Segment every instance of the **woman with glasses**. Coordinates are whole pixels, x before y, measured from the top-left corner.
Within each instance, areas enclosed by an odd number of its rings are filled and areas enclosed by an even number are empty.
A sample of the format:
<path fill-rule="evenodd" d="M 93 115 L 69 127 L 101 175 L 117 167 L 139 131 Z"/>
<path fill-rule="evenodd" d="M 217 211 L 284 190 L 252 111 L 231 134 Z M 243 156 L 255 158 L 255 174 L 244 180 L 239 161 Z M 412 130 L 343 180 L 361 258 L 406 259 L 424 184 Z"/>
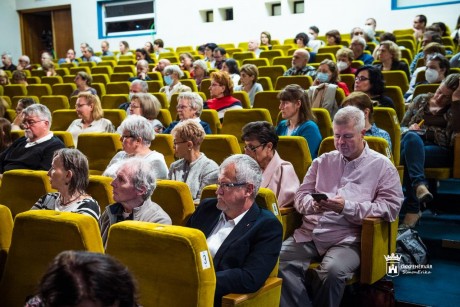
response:
<path fill-rule="evenodd" d="M 115 155 L 109 163 L 103 175 L 114 178 L 120 164 L 119 163 L 126 159 L 133 157 L 143 158 L 152 163 L 156 178 L 159 179 L 167 179 L 167 166 L 163 154 L 150 149 L 151 142 L 156 138 L 151 123 L 144 117 L 137 115 L 130 115 L 124 120 L 120 126 L 121 134 L 122 150 Z"/>
<path fill-rule="evenodd" d="M 66 130 L 72 134 L 75 146 L 77 146 L 78 141 L 78 137 L 81 133 L 94 132 L 115 132 L 115 129 L 110 120 L 103 118 L 104 113 L 101 104 L 99 97 L 88 92 L 81 92 L 78 96 L 75 106 L 77 115 L 79 119 L 74 120 Z"/>
<path fill-rule="evenodd" d="M 242 139 L 245 143 L 244 152 L 255 160 L 259 165 L 262 171 L 262 180 L 261 187 L 268 188 L 274 192 L 277 198 L 279 207 L 286 206 L 293 203 L 295 194 L 300 184 L 294 168 L 290 162 L 282 160 L 276 150 L 279 139 L 274 127 L 270 123 L 263 121 L 257 121 L 246 124 L 242 130 Z"/>
<path fill-rule="evenodd" d="M 175 126 L 171 133 L 174 138 L 174 144 L 175 156 L 180 159 L 171 164 L 168 175 L 168 179 L 179 181 L 186 183 L 189 187 L 195 204 L 199 204 L 202 190 L 205 186 L 217 183 L 219 168 L 216 162 L 206 157 L 204 153 L 200 152 L 200 148 L 205 136 L 205 132 L 200 124 L 191 118 L 181 122 Z"/>
<path fill-rule="evenodd" d="M 383 95 L 385 90 L 385 84 L 382 73 L 379 69 L 371 65 L 366 65 L 359 67 L 356 73 L 354 88 L 354 91 L 364 92 L 372 99 L 377 106 L 384 107 L 388 107 L 395 108 L 394 103 L 390 97 Z"/>
<path fill-rule="evenodd" d="M 197 60 L 193 62 L 193 69 L 194 73 L 193 78 L 195 81 L 199 91 L 201 88 L 201 83 L 203 79 L 208 78 L 209 78 L 208 73 L 208 66 L 205 60 Z"/>
<path fill-rule="evenodd" d="M 204 105 L 204 109 L 213 109 L 217 111 L 219 119 L 223 121 L 224 114 L 227 110 L 236 109 L 242 109 L 242 105 L 240 101 L 232 96 L 233 92 L 234 85 L 229 74 L 224 71 L 217 71 L 212 73 L 211 74 L 211 85 L 209 89 L 212 98 L 207 101 Z"/>
<path fill-rule="evenodd" d="M 301 136 L 306 139 L 312 158 L 313 159 L 317 157 L 318 150 L 322 139 L 315 117 L 311 109 L 311 105 L 307 94 L 303 88 L 295 84 L 286 86 L 278 95 L 280 102 L 279 108 L 281 111 L 281 115 L 283 119 L 278 125 L 276 129 L 276 134 L 280 136 Z"/>
<path fill-rule="evenodd" d="M 178 80 L 184 76 L 183 72 L 178 65 L 168 65 L 164 70 L 164 80 L 167 85 L 163 87 L 158 91 L 165 93 L 169 101 L 171 100 L 171 96 L 175 93 L 186 92 L 192 92 L 191 88 L 183 84 Z"/>
<path fill-rule="evenodd" d="M 176 108 L 179 121 L 173 121 L 162 133 L 170 133 L 176 125 L 188 119 L 192 119 L 200 124 L 203 128 L 206 134 L 212 134 L 209 124 L 201 120 L 200 117 L 203 107 L 203 100 L 198 93 L 190 92 L 184 92 L 179 94 L 178 99 L 178 103 Z"/>
<path fill-rule="evenodd" d="M 409 68 L 406 62 L 401 59 L 401 52 L 399 46 L 395 42 L 389 41 L 381 41 L 375 56 L 379 59 L 381 63 L 376 65 L 375 66 L 382 71 L 390 71 L 399 70 L 403 71 L 406 75 L 408 80 L 410 80 L 410 75 Z"/>
<path fill-rule="evenodd" d="M 256 93 L 264 90 L 261 84 L 257 82 L 258 76 L 258 69 L 256 65 L 250 64 L 246 64 L 241 67 L 240 76 L 240 81 L 241 85 L 236 85 L 234 89 L 236 91 L 243 91 L 247 92 L 250 100 L 251 106 L 253 106 L 255 98 Z"/>
<path fill-rule="evenodd" d="M 136 93 L 131 96 L 131 101 L 129 106 L 130 114 L 133 115 L 139 115 L 145 117 L 150 123 L 154 129 L 155 133 L 162 133 L 163 129 L 163 125 L 157 118 L 161 108 L 161 104 L 157 98 L 153 95 L 149 93 Z M 122 133 L 121 126 L 117 130 L 118 133 Z"/>
<path fill-rule="evenodd" d="M 90 75 L 85 72 L 81 71 L 76 74 L 74 81 L 77 87 L 77 89 L 71 94 L 69 99 L 73 96 L 77 96 L 81 92 L 88 92 L 94 95 L 97 95 L 97 91 L 93 88 L 91 87 L 92 79 L 91 75 Z"/>

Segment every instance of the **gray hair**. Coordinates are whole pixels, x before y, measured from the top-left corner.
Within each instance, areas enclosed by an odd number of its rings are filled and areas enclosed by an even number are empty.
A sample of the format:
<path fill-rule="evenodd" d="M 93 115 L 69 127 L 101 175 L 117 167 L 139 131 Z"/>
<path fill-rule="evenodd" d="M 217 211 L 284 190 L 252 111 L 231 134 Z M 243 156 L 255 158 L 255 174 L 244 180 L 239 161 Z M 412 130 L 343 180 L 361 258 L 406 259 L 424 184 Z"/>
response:
<path fill-rule="evenodd" d="M 258 164 L 254 159 L 247 155 L 243 154 L 234 154 L 225 159 L 221 164 L 219 169 L 221 173 L 230 165 L 234 165 L 235 169 L 236 181 L 239 183 L 251 183 L 254 187 L 253 192 L 251 196 L 252 199 L 255 199 L 259 190 L 262 180 L 262 172 Z"/>
<path fill-rule="evenodd" d="M 305 58 L 307 62 L 308 63 L 310 59 L 310 53 L 305 49 L 298 49 L 294 52 L 302 53 L 300 54 L 304 55 Z"/>
<path fill-rule="evenodd" d="M 49 126 L 51 126 L 52 120 L 51 112 L 49 110 L 45 105 L 39 104 L 33 104 L 24 109 L 23 112 L 24 116 L 38 116 L 41 120 L 45 120 L 49 122 Z"/>
<path fill-rule="evenodd" d="M 178 65 L 170 65 L 166 67 L 165 68 L 164 70 L 165 74 L 169 74 L 176 73 L 180 79 L 181 78 L 185 75 L 184 74 L 183 72 Z"/>
<path fill-rule="evenodd" d="M 11 53 L 7 52 L 3 52 L 2 55 L 2 56 L 6 56 L 10 61 L 12 61 L 12 57 Z"/>
<path fill-rule="evenodd" d="M 146 68 L 150 67 L 149 66 L 149 65 L 148 61 L 144 60 L 143 61 L 142 59 L 138 61 L 136 65 L 136 66 L 140 66 Z"/>
<path fill-rule="evenodd" d="M 134 187 L 139 190 L 145 187 L 146 191 L 143 196 L 144 201 L 145 200 L 151 197 L 156 187 L 156 177 L 154 167 L 152 163 L 145 159 L 141 158 L 134 157 L 123 160 L 120 164 L 117 173 L 123 168 L 129 169 L 130 176 L 129 176 Z"/>
<path fill-rule="evenodd" d="M 205 72 L 208 72 L 208 68 L 207 63 L 203 60 L 197 60 L 193 62 L 193 66 L 198 66 L 202 68 Z"/>
<path fill-rule="evenodd" d="M 94 55 L 94 49 L 91 47 L 90 46 L 86 47 L 86 48 L 89 53 L 91 53 L 91 55 Z"/>
<path fill-rule="evenodd" d="M 352 43 L 356 41 L 357 42 L 363 46 L 365 48 L 367 44 L 365 39 L 363 37 L 359 36 L 355 36 L 354 38 L 353 36 Z"/>
<path fill-rule="evenodd" d="M 27 62 L 27 64 L 30 64 L 30 59 L 27 55 L 23 55 L 18 58 L 21 59 Z"/>
<path fill-rule="evenodd" d="M 335 115 L 333 120 L 333 124 L 336 125 L 344 125 L 349 124 L 352 120 L 354 123 L 354 125 L 357 131 L 360 132 L 364 129 L 365 125 L 365 119 L 363 111 L 362 111 L 358 108 L 354 106 L 347 106 L 345 107 L 340 109 Z"/>
<path fill-rule="evenodd" d="M 54 152 L 53 158 L 59 157 L 63 163 L 64 169 L 72 172 L 72 176 L 68 186 L 69 192 L 71 196 L 74 192 L 85 193 L 89 182 L 89 169 L 88 160 L 86 156 L 77 149 L 63 148 Z"/>
<path fill-rule="evenodd" d="M 143 93 L 147 93 L 149 89 L 148 84 L 146 81 L 138 79 L 136 79 L 132 81 L 131 85 L 138 84 L 142 85 L 141 86 L 141 89 Z"/>
<path fill-rule="evenodd" d="M 202 98 L 198 93 L 194 92 L 181 92 L 178 96 L 178 103 L 180 99 L 184 99 L 188 101 L 190 105 L 191 108 L 196 111 L 196 116 L 198 117 L 201 115 L 203 107 L 203 100 Z"/>
<path fill-rule="evenodd" d="M 151 142 L 155 139 L 154 129 L 149 121 L 144 117 L 140 115 L 130 115 L 122 122 L 119 128 L 122 132 L 126 130 L 128 131 L 132 137 L 136 138 L 141 137 L 142 141 L 145 146 L 150 146 Z"/>

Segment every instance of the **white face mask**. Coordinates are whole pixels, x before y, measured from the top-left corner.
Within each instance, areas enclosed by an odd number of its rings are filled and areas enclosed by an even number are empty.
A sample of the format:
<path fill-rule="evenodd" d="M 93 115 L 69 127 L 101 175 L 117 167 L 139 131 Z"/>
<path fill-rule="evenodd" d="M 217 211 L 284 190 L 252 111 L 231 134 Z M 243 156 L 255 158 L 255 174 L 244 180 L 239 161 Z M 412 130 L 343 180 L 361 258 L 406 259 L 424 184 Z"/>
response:
<path fill-rule="evenodd" d="M 348 68 L 348 64 L 347 63 L 343 61 L 339 61 L 337 64 L 337 66 L 340 72 L 341 71 L 342 71 Z"/>
<path fill-rule="evenodd" d="M 439 77 L 439 73 L 435 69 L 429 68 L 428 67 L 425 71 L 425 79 L 430 83 L 436 83 Z"/>

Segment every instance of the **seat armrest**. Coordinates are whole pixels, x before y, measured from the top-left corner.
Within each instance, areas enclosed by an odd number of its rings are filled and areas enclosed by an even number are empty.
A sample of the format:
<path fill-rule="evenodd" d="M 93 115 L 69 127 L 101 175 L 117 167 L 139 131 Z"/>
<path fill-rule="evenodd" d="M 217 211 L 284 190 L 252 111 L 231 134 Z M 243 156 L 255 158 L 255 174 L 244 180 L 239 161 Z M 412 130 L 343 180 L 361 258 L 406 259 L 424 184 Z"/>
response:
<path fill-rule="evenodd" d="M 250 303 L 247 301 L 251 301 L 251 305 L 268 307 L 271 306 L 279 306 L 281 291 L 282 279 L 275 277 L 269 277 L 266 281 L 264 285 L 256 292 L 247 294 L 230 294 L 223 296 L 222 301 L 222 307 L 232 306 L 236 306 L 245 303 Z"/>
<path fill-rule="evenodd" d="M 283 225 L 283 240 L 287 239 L 287 238 L 293 234 L 294 230 L 298 228 L 302 223 L 302 215 L 298 213 L 294 207 L 292 206 L 287 206 L 285 207 L 281 207 L 280 209 Z"/>

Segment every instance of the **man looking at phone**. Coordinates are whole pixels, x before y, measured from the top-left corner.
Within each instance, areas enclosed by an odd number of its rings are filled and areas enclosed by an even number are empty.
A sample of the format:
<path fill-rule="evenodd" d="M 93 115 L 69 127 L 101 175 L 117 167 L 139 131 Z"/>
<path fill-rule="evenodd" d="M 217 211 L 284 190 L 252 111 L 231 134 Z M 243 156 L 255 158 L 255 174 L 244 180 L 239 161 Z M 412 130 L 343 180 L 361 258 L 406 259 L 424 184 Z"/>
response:
<path fill-rule="evenodd" d="M 397 170 L 388 158 L 370 149 L 364 140 L 365 128 L 364 113 L 355 107 L 349 106 L 337 111 L 333 123 L 335 151 L 324 154 L 314 160 L 294 198 L 294 207 L 303 217 L 302 225 L 283 243 L 280 256 L 279 275 L 283 280 L 281 306 L 339 306 L 342 298 L 346 282 L 358 268 L 360 264 L 360 237 L 362 220 L 367 217 L 380 217 L 388 221 L 393 221 L 397 218 L 403 199 L 403 194 Z M 321 262 L 320 266 L 314 270 L 312 276 L 307 279 L 306 271 L 312 261 Z M 311 196 L 316 193 L 326 194 L 327 199 L 319 195 Z"/>

